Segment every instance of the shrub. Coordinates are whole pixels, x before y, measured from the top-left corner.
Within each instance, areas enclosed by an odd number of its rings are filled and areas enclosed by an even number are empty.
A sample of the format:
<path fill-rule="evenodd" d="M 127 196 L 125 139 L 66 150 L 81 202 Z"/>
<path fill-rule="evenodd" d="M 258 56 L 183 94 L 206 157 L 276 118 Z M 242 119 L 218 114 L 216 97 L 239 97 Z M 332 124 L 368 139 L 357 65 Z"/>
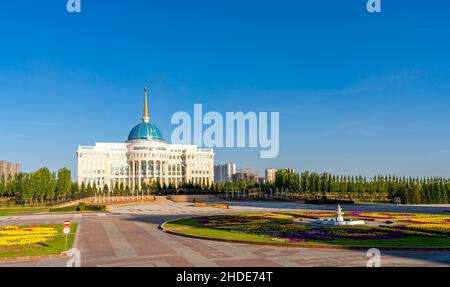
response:
<path fill-rule="evenodd" d="M 77 206 L 69 206 L 60 208 L 56 208 L 50 209 L 50 212 L 70 212 L 77 211 L 75 212 L 88 211 L 107 211 L 107 207 L 106 206 L 90 205 L 86 205 L 83 203 L 84 204 L 80 204 Z"/>
<path fill-rule="evenodd" d="M 50 212 L 65 212 L 76 211 L 76 207 L 74 206 L 65 206 L 67 207 L 55 208 L 50 209 Z"/>
<path fill-rule="evenodd" d="M 85 210 L 92 211 L 105 211 L 107 210 L 106 206 L 92 205 L 86 205 L 85 208 Z"/>
<path fill-rule="evenodd" d="M 77 211 L 85 211 L 86 209 L 86 204 L 84 202 L 80 202 L 77 208 Z"/>

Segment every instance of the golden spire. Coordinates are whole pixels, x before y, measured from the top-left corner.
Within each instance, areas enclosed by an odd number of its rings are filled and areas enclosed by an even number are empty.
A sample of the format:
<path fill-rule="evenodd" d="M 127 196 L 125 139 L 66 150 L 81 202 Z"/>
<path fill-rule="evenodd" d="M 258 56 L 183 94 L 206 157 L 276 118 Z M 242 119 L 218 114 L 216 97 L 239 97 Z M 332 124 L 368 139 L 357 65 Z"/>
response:
<path fill-rule="evenodd" d="M 143 122 L 144 122 L 148 123 L 149 121 L 148 104 L 148 88 L 147 85 L 144 89 L 144 111 Z"/>

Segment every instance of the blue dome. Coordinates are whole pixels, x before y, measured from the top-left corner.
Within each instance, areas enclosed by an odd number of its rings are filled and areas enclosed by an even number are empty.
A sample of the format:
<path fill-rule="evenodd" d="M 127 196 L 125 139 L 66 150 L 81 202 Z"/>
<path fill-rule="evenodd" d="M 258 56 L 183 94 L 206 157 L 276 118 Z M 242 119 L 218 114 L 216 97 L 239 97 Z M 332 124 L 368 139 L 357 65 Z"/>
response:
<path fill-rule="evenodd" d="M 131 131 L 128 138 L 129 141 L 140 140 L 155 140 L 164 141 L 163 137 L 160 131 L 157 126 L 151 123 L 144 122 L 139 124 L 131 130 Z"/>

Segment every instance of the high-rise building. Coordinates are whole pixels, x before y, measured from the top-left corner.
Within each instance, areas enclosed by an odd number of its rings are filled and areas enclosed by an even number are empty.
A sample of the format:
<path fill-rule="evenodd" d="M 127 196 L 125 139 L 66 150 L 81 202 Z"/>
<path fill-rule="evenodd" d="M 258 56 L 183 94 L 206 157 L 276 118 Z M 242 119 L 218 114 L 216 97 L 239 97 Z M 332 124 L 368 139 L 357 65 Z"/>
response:
<path fill-rule="evenodd" d="M 257 183 L 261 182 L 259 180 L 258 172 L 254 170 L 250 169 L 241 169 L 233 175 L 233 181 L 236 182 L 248 182 Z"/>
<path fill-rule="evenodd" d="M 3 177 L 15 176 L 16 175 L 20 172 L 20 165 L 17 163 L 13 163 L 5 161 L 0 161 L 0 178 Z"/>
<path fill-rule="evenodd" d="M 162 185 L 171 185 L 177 187 L 185 183 L 191 183 L 206 186 L 211 185 L 214 180 L 214 153 L 212 149 L 199 148 L 195 145 L 174 145 L 166 142 L 157 126 L 149 121 L 148 102 L 148 91 L 145 87 L 144 106 L 144 115 L 141 123 L 134 127 L 129 134 L 128 139 L 125 143 L 98 143 L 94 146 L 79 146 L 77 153 L 78 166 L 77 168 L 78 184 L 95 184 L 100 187 L 108 186 L 110 190 L 117 185 L 122 185 L 131 189 L 140 189 L 144 183 L 148 184 L 158 182 Z"/>
<path fill-rule="evenodd" d="M 220 164 L 215 166 L 214 169 L 214 177 L 216 182 L 221 183 L 230 182 L 233 180 L 233 176 L 236 172 L 236 165 L 233 163 L 228 163 L 226 164 Z"/>
<path fill-rule="evenodd" d="M 277 170 L 272 168 L 269 168 L 265 170 L 265 181 L 267 184 L 271 184 L 275 183 L 276 175 Z"/>

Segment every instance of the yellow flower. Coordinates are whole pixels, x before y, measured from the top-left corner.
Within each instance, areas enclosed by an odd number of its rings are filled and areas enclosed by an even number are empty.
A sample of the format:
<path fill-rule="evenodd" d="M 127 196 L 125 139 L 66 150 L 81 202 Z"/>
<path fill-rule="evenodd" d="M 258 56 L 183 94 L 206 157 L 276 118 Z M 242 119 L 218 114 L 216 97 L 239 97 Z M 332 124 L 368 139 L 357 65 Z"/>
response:
<path fill-rule="evenodd" d="M 53 238 L 57 233 L 56 229 L 49 227 L 41 227 L 25 228 L 21 228 L 17 226 L 6 226 L 0 228 L 0 247 L 14 246 L 27 245 L 38 243 L 45 242 Z"/>
<path fill-rule="evenodd" d="M 292 219 L 293 217 L 292 215 L 273 213 L 262 213 L 264 214 L 259 213 L 255 213 L 253 214 L 245 214 L 241 216 L 246 217 L 255 217 L 267 219 Z"/>

